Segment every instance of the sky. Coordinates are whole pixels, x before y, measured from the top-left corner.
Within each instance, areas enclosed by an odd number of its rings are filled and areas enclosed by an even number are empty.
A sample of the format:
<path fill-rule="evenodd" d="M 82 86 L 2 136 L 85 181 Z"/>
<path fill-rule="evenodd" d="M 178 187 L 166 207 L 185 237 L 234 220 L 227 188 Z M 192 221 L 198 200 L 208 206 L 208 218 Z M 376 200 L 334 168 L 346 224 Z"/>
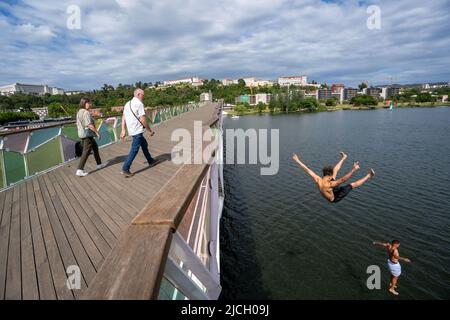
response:
<path fill-rule="evenodd" d="M 105 83 L 113 85 L 140 82 L 152 82 L 196 76 L 208 79 L 238 78 L 252 76 L 275 81 L 280 76 L 307 75 L 309 81 L 314 80 L 321 83 L 342 83 L 352 87 L 364 81 L 372 85 L 394 83 L 450 82 L 450 0 L 383 0 L 375 1 L 267 0 L 151 0 L 0 0 L 0 85 L 15 83 L 47 84 L 70 90 L 90 90 L 99 88 Z M 372 5 L 378 6 L 379 15 L 368 9 Z"/>

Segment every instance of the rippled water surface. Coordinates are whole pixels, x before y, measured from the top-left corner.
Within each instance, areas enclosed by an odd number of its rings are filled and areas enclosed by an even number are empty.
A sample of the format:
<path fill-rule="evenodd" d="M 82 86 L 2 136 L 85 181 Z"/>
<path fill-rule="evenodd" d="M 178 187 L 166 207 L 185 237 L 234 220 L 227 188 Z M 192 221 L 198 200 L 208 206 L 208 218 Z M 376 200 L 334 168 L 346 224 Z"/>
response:
<path fill-rule="evenodd" d="M 360 111 L 339 111 L 331 113 L 246 116 L 236 120 L 225 118 L 224 128 L 280 129 L 280 166 L 278 174 L 273 176 L 260 176 L 260 165 L 226 165 L 224 171 L 226 198 L 221 227 L 222 299 L 391 299 L 386 290 L 389 280 L 384 249 L 372 245 L 372 240 L 389 241 L 395 238 L 401 241 L 400 254 L 411 259 L 411 264 L 403 264 L 403 273 L 399 281 L 400 298 L 419 299 L 450 298 L 450 107 Z M 330 204 L 321 197 L 309 176 L 293 163 L 290 153 L 298 152 L 305 163 L 318 173 L 324 165 L 337 163 L 341 149 L 350 155 L 339 175 L 345 174 L 356 160 L 361 161 L 361 169 L 350 181 L 360 178 L 371 168 L 375 169 L 377 176 L 337 204 Z M 382 273 L 382 290 L 368 290 L 366 286 L 366 268 L 371 265 L 379 265 Z"/>

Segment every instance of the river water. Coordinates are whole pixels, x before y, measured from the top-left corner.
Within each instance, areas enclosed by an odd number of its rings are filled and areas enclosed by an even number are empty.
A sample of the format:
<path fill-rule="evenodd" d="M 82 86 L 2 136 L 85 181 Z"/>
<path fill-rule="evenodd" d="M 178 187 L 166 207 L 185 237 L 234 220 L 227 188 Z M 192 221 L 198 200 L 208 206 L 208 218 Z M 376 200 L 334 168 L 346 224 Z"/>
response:
<path fill-rule="evenodd" d="M 387 255 L 383 248 L 373 246 L 372 241 L 401 240 L 400 255 L 412 259 L 412 264 L 402 263 L 403 273 L 399 280 L 399 299 L 450 299 L 450 107 L 385 110 L 342 111 L 306 114 L 260 115 L 224 119 L 224 129 L 280 129 L 280 163 L 278 175 L 260 176 L 260 165 L 225 164 L 224 173 L 226 199 L 221 228 L 222 299 L 393 299 L 387 292 L 389 277 L 386 263 Z M 322 198 L 310 177 L 291 161 L 291 152 L 297 152 L 305 163 L 319 175 L 324 164 L 334 165 L 338 160 L 341 149 L 350 155 L 338 176 L 344 175 L 355 161 L 360 161 L 361 169 L 350 181 L 360 178 L 372 167 L 376 172 L 374 179 L 352 192 L 341 203 L 331 204 Z M 366 285 L 367 267 L 375 264 L 381 268 L 381 290 L 369 290 Z"/>

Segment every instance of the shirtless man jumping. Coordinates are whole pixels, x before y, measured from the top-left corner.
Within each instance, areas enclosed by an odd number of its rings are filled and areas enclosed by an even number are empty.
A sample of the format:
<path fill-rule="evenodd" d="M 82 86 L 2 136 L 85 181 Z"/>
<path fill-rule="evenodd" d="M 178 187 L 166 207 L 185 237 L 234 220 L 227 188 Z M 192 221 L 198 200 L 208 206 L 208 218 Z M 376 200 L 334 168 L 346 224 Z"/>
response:
<path fill-rule="evenodd" d="M 398 250 L 400 243 L 398 240 L 393 240 L 391 243 L 373 242 L 374 245 L 382 246 L 386 248 L 388 252 L 388 267 L 391 273 L 391 279 L 389 287 L 389 292 L 395 295 L 400 295 L 395 289 L 397 288 L 398 279 L 401 274 L 401 266 L 399 262 L 400 260 L 408 263 L 412 262 L 408 258 L 400 257 Z"/>
<path fill-rule="evenodd" d="M 347 155 L 343 152 L 341 152 L 341 159 L 334 167 L 328 166 L 323 168 L 323 177 L 321 178 L 304 164 L 300 160 L 297 154 L 293 154 L 292 159 L 309 174 L 317 185 L 321 194 L 330 202 L 335 203 L 340 201 L 349 194 L 351 190 L 360 186 L 376 174 L 372 168 L 367 175 L 361 179 L 345 186 L 339 186 L 349 180 L 356 171 L 360 169 L 359 162 L 355 162 L 350 172 L 336 181 L 336 177 L 344 162 L 347 158 Z"/>

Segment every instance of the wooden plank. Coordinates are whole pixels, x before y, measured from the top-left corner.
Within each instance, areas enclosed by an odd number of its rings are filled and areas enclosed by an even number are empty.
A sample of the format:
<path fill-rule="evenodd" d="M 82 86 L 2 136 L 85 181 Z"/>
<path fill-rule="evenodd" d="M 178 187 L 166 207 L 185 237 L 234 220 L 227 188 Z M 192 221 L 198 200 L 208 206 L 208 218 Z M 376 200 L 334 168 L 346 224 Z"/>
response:
<path fill-rule="evenodd" d="M 3 213 L 3 205 L 5 200 L 6 194 L 6 192 L 0 192 L 0 226 L 1 224 Z"/>
<path fill-rule="evenodd" d="M 12 209 L 13 193 L 14 189 L 10 189 L 4 192 L 6 197 L 2 206 L 3 211 L 2 218 L 0 226 L 0 300 L 3 300 L 5 298 L 7 266 L 7 261 L 9 245 L 10 231 Z"/>
<path fill-rule="evenodd" d="M 115 238 L 119 237 L 122 231 L 123 227 L 123 223 L 121 219 L 114 219 L 114 217 L 111 217 L 111 212 L 104 210 L 102 205 L 100 205 L 101 201 L 96 200 L 89 192 L 86 185 L 81 183 L 81 178 L 77 179 L 71 179 L 73 185 L 82 197 L 90 206 L 102 220 L 111 232 L 114 234 Z M 61 172 L 61 175 L 65 175 L 65 172 Z"/>
<path fill-rule="evenodd" d="M 101 173 L 95 173 L 95 183 L 101 186 L 100 191 L 104 200 L 106 195 L 108 197 L 107 199 L 113 203 L 115 207 L 121 208 L 121 211 L 124 211 L 125 215 L 120 215 L 125 223 L 129 223 L 131 216 L 134 216 L 136 211 L 138 210 L 136 206 L 137 206 L 136 202 L 133 203 L 130 196 L 124 194 L 123 192 L 113 188 L 110 184 L 111 179 L 105 178 Z"/>
<path fill-rule="evenodd" d="M 62 284 L 58 281 L 54 280 L 55 286 L 59 288 L 59 286 L 64 285 L 66 291 L 68 291 L 66 284 L 67 275 L 66 272 L 67 268 L 72 265 L 78 265 L 82 271 L 82 284 L 81 282 L 82 289 L 86 289 L 87 285 L 86 283 L 88 278 L 82 267 L 75 257 L 75 254 L 69 242 L 69 235 L 67 237 L 61 222 L 58 217 L 57 211 L 62 211 L 59 205 L 55 205 L 54 196 L 50 194 L 43 176 L 38 176 L 37 178 L 42 195 L 46 210 L 56 241 L 64 265 L 64 269 L 65 278 Z M 77 290 L 72 290 L 74 296 L 76 297 L 80 296 L 81 292 Z M 73 237 L 73 232 L 70 236 Z"/>
<path fill-rule="evenodd" d="M 76 265 L 80 268 L 84 278 L 86 279 L 86 285 L 92 280 L 96 273 L 95 266 L 91 260 L 79 237 L 79 236 L 84 237 L 84 234 L 78 235 L 71 223 L 69 219 L 62 203 L 54 188 L 52 183 L 49 179 L 49 175 L 43 175 L 42 178 L 43 181 L 46 185 L 51 198 L 51 200 L 55 209 L 54 213 L 56 215 L 55 219 L 59 219 L 62 227 L 71 247 L 77 262 Z M 86 241 L 88 240 L 84 239 Z"/>
<path fill-rule="evenodd" d="M 57 194 L 69 219 L 74 230 L 78 236 L 84 249 L 88 255 L 96 270 L 98 269 L 103 261 L 103 257 L 94 240 L 97 240 L 96 228 L 92 226 L 90 219 L 86 219 L 84 212 L 80 207 L 73 207 L 67 196 L 71 192 L 68 190 L 64 191 L 59 184 L 54 174 L 49 172 L 46 176 L 48 177 Z"/>
<path fill-rule="evenodd" d="M 58 182 L 60 186 L 63 190 L 67 190 L 67 196 L 70 203 L 74 205 L 77 209 L 77 214 L 82 215 L 83 220 L 87 220 L 84 223 L 97 247 L 100 251 L 103 257 L 106 257 L 109 253 L 112 247 L 108 241 L 108 235 L 113 243 L 116 240 L 111 232 L 92 209 L 86 203 L 83 199 L 78 195 L 77 190 L 70 185 L 66 183 L 62 176 L 58 172 L 54 172 L 55 178 Z"/>
<path fill-rule="evenodd" d="M 208 169 L 208 165 L 203 164 L 201 165 L 184 165 L 179 171 L 160 191 L 151 202 L 147 204 L 137 217 L 133 220 L 133 224 L 139 225 L 152 224 L 165 224 L 170 226 L 171 228 L 176 229 L 181 221 L 186 210 L 200 185 L 204 175 Z"/>
<path fill-rule="evenodd" d="M 114 203 L 112 203 L 111 198 L 119 196 L 115 193 L 112 193 L 108 196 L 103 197 L 104 191 L 99 188 L 94 182 L 90 183 L 92 177 L 88 178 L 87 177 L 83 178 L 80 178 L 80 183 L 86 190 L 88 194 L 85 196 L 92 197 L 95 201 L 110 217 L 114 221 L 118 224 L 120 230 L 123 230 L 129 223 L 129 217 L 123 217 L 127 215 Z"/>
<path fill-rule="evenodd" d="M 141 300 L 156 299 L 159 291 L 160 284 L 163 274 L 172 236 L 171 229 L 167 226 L 151 226 L 131 226 L 125 231 L 118 244 L 113 250 L 106 260 L 99 272 L 92 282 L 83 299 L 137 299 Z"/>
<path fill-rule="evenodd" d="M 20 194 L 19 190 L 16 186 L 13 190 L 13 197 L 11 221 L 8 257 L 6 281 L 6 286 L 5 299 L 10 300 L 17 300 L 22 298 L 21 268 L 20 239 Z"/>
<path fill-rule="evenodd" d="M 31 231 L 33 243 L 33 250 L 35 259 L 37 280 L 39 291 L 39 298 L 45 300 L 56 299 L 56 294 L 52 279 L 51 272 L 44 241 L 37 207 L 35 194 L 33 188 L 32 181 L 27 181 L 26 184 L 28 203 L 30 218 Z"/>
<path fill-rule="evenodd" d="M 39 292 L 38 288 L 36 270 L 34 252 L 32 237 L 31 232 L 30 217 L 26 185 L 23 183 L 18 186 L 20 194 L 20 210 L 21 214 L 20 218 L 21 222 L 21 266 L 22 274 L 21 272 L 22 280 L 22 295 L 24 300 L 35 300 L 39 299 Z"/>
<path fill-rule="evenodd" d="M 85 182 L 89 185 L 91 189 L 95 190 L 98 197 L 102 199 L 107 203 L 111 204 L 117 215 L 128 225 L 131 217 L 134 216 L 138 208 L 142 206 L 143 202 L 140 198 L 135 198 L 136 194 L 135 189 L 131 188 L 125 191 L 118 192 L 111 187 L 109 183 L 113 178 L 109 174 L 109 179 L 106 174 L 100 173 L 95 173 L 95 183 L 94 178 L 90 177 L 90 179 L 85 179 Z M 102 186 L 99 188 L 95 186 Z"/>
<path fill-rule="evenodd" d="M 53 230 L 44 200 L 44 193 L 41 189 L 38 179 L 33 179 L 32 182 L 33 188 L 33 192 L 35 196 L 36 204 L 37 209 L 46 251 L 53 281 L 53 286 L 54 286 L 57 299 L 66 300 L 70 300 L 74 299 L 74 293 L 67 289 L 66 282 L 67 277 L 64 260 L 65 259 L 67 265 L 74 264 L 75 259 L 72 254 L 70 247 L 62 242 L 57 243 L 56 236 L 60 236 L 58 232 L 59 228 L 55 228 L 56 232 Z M 60 246 L 63 251 L 60 254 L 59 250 Z M 48 208 L 52 208 L 50 203 Z"/>

